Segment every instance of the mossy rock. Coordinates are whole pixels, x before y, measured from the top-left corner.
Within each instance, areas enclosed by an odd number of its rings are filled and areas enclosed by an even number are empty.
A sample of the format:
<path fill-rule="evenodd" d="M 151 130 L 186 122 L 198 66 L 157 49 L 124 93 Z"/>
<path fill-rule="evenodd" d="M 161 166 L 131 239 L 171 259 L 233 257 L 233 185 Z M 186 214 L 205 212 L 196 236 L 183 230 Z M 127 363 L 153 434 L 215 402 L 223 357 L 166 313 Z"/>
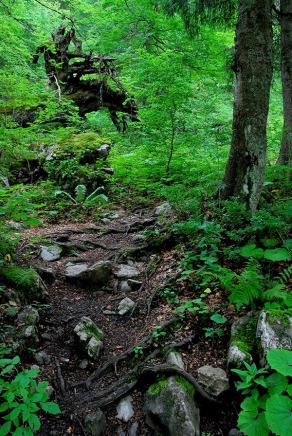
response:
<path fill-rule="evenodd" d="M 110 149 L 111 145 L 111 141 L 93 132 L 74 134 L 65 138 L 56 145 L 48 148 L 44 163 L 44 167 L 48 174 L 49 179 L 54 181 L 66 191 L 73 193 L 77 185 L 82 184 L 86 186 L 88 194 L 92 192 L 97 188 L 101 186 L 107 186 L 110 181 L 110 175 L 107 170 L 108 165 L 106 162 L 107 153 L 102 151 L 102 147 L 106 145 Z"/>
<path fill-rule="evenodd" d="M 30 268 L 23 268 L 16 265 L 8 265 L 0 268 L 0 277 L 2 276 L 4 279 L 6 281 L 17 289 L 17 293 L 21 301 L 25 301 L 30 302 L 35 300 L 39 301 L 43 299 L 43 287 L 41 279 L 38 273 L 34 269 Z"/>
<path fill-rule="evenodd" d="M 251 313 L 245 316 L 240 318 L 233 323 L 231 330 L 231 336 L 228 353 L 228 366 L 234 368 L 238 368 L 242 366 L 244 361 L 250 362 L 254 359 L 252 358 L 255 346 L 256 329 L 257 321 L 257 314 Z"/>

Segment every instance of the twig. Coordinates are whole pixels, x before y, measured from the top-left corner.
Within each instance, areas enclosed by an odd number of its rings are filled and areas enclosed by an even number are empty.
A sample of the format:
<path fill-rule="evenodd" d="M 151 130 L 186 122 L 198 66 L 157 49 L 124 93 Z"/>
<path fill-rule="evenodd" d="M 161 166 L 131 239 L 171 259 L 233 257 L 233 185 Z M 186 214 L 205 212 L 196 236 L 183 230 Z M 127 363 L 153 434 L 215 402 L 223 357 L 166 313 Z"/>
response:
<path fill-rule="evenodd" d="M 57 370 L 57 374 L 60 386 L 61 392 L 64 395 L 66 393 L 65 384 L 64 378 L 63 378 L 61 369 L 59 361 L 55 357 L 55 363 Z"/>

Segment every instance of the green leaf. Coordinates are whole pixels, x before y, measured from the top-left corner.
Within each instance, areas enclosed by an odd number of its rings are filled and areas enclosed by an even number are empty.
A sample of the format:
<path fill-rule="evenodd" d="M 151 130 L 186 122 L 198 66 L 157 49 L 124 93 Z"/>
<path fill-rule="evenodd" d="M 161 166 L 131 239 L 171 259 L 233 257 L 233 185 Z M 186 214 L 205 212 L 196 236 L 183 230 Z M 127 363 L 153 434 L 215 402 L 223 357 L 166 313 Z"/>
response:
<path fill-rule="evenodd" d="M 28 422 L 32 430 L 37 431 L 40 429 L 41 425 L 41 424 L 40 420 L 36 414 L 32 414 L 28 420 Z"/>
<path fill-rule="evenodd" d="M 287 261 L 291 259 L 291 256 L 288 250 L 284 248 L 278 248 L 274 249 L 271 249 L 265 250 L 264 254 L 264 258 L 267 260 L 270 260 L 274 262 L 283 261 Z"/>
<path fill-rule="evenodd" d="M 289 384 L 287 388 L 288 395 L 291 397 L 292 397 L 292 384 Z"/>
<path fill-rule="evenodd" d="M 267 354 L 267 360 L 272 369 L 276 370 L 276 371 L 285 376 L 291 376 L 292 378 L 292 351 L 281 349 L 271 349 Z"/>
<path fill-rule="evenodd" d="M 61 411 L 57 403 L 53 402 L 49 402 L 45 403 L 41 403 L 41 407 L 45 412 L 56 415 L 60 413 L 61 413 Z"/>
<path fill-rule="evenodd" d="M 269 436 L 269 429 L 265 418 L 264 411 L 258 414 L 257 399 L 254 404 L 250 401 L 246 402 L 246 400 L 251 400 L 251 398 L 247 398 L 243 403 L 245 403 L 244 408 L 239 415 L 238 422 L 238 426 L 241 431 L 248 436 Z"/>
<path fill-rule="evenodd" d="M 240 252 L 241 256 L 246 257 L 250 257 L 258 259 L 262 259 L 264 256 L 264 251 L 262 248 L 258 248 L 257 249 L 256 244 L 248 244 L 240 249 Z"/>
<path fill-rule="evenodd" d="M 288 381 L 286 377 L 281 374 L 277 373 L 273 373 L 275 374 L 272 374 L 266 378 L 266 384 L 269 391 L 270 395 L 275 394 L 279 394 L 285 391 L 286 387 L 287 387 Z"/>
<path fill-rule="evenodd" d="M 2 425 L 1 424 L 0 433 L 1 436 L 5 436 L 9 434 L 10 433 L 11 425 L 12 423 L 9 421 L 7 422 Z"/>
<path fill-rule="evenodd" d="M 218 313 L 216 313 L 212 315 L 210 319 L 217 324 L 225 324 L 227 322 L 227 318 L 224 316 Z"/>
<path fill-rule="evenodd" d="M 267 422 L 270 428 L 276 435 L 283 436 L 291 436 L 292 424 L 292 400 L 286 396 L 280 395 L 273 395 L 267 400 L 266 405 L 266 410 L 265 414 Z"/>

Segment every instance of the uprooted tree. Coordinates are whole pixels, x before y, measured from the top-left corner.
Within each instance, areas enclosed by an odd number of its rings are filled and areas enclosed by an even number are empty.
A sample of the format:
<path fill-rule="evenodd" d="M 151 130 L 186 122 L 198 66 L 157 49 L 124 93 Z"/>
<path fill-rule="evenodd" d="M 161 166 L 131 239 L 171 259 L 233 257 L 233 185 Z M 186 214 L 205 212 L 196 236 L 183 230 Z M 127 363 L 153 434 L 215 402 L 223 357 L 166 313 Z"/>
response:
<path fill-rule="evenodd" d="M 34 64 L 38 62 L 40 54 L 44 54 L 45 67 L 49 82 L 50 87 L 56 90 L 60 99 L 63 97 L 70 98 L 78 106 L 80 116 L 84 116 L 87 113 L 96 111 L 102 108 L 108 108 L 112 120 L 117 129 L 124 131 L 127 124 L 127 119 L 133 121 L 139 121 L 137 113 L 137 106 L 133 98 L 127 92 L 120 82 L 117 77 L 117 70 L 114 64 L 114 58 L 101 55 L 95 56 L 91 53 L 85 53 L 82 48 L 82 43 L 76 36 L 76 32 L 74 28 L 67 29 L 66 25 L 61 25 L 56 31 L 52 33 L 52 40 L 47 44 L 39 47 L 33 59 Z M 118 118 L 121 112 L 122 117 Z"/>

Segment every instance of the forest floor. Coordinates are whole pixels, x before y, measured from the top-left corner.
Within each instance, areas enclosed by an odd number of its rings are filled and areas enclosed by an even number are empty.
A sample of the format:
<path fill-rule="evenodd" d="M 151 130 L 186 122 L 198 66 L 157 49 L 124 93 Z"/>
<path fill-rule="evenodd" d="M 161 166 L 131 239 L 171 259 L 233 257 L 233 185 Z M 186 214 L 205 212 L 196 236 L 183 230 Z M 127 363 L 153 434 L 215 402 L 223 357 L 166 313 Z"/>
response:
<path fill-rule="evenodd" d="M 50 281 L 43 275 L 47 294 L 47 306 L 40 308 L 39 343 L 36 351 L 43 351 L 48 358 L 40 366 L 42 379 L 46 379 L 54 389 L 54 395 L 62 411 L 61 415 L 44 418 L 41 435 L 84 435 L 82 416 L 94 408 L 94 401 L 101 405 L 107 419 L 107 435 L 128 435 L 134 422 L 138 424 L 137 436 L 151 434 L 145 423 L 143 408 L 143 395 L 152 380 L 143 380 L 143 386 L 137 384 L 129 392 L 133 399 L 134 415 L 127 424 L 118 419 L 116 407 L 119 397 L 119 389 L 111 389 L 112 384 L 122 380 L 123 376 L 138 365 L 160 364 L 165 362 L 165 356 L 159 349 L 177 348 L 182 354 L 186 371 L 196 377 L 197 368 L 207 364 L 226 369 L 226 340 L 221 338 L 205 338 L 200 329 L 200 320 L 196 317 L 180 324 L 180 328 L 168 328 L 168 321 L 174 317 L 173 308 L 159 293 L 179 272 L 182 253 L 179 248 L 167 247 L 156 250 L 150 249 L 144 236 L 144 231 L 161 227 L 164 220 L 156 216 L 153 209 L 137 209 L 131 212 L 120 207 L 98 222 L 49 225 L 23 231 L 18 253 L 23 263 L 32 265 L 44 273 L 44 269 L 50 269 Z M 221 405 L 200 404 L 201 414 L 201 431 L 207 435 L 225 435 L 235 424 L 237 413 L 230 398 L 226 397 Z M 85 286 L 76 280 L 69 280 L 64 276 L 67 262 L 92 264 L 100 261 L 111 261 L 114 275 L 104 287 L 92 285 Z M 83 316 L 90 317 L 104 333 L 103 349 L 97 361 L 92 361 L 82 354 L 74 336 L 74 328 Z M 121 265 L 129 265 L 140 273 L 134 279 L 132 290 L 121 290 L 121 280 L 115 273 Z M 45 243 L 59 244 L 63 250 L 61 257 L 54 261 L 46 262 L 40 258 L 40 246 Z M 117 314 L 118 303 L 127 296 L 136 304 L 132 312 L 123 316 Z M 86 386 L 89 376 L 97 369 L 104 367 L 104 372 Z M 152 335 L 156 327 L 165 325 L 165 335 Z M 187 297 L 191 295 L 191 290 L 185 290 Z M 113 361 L 124 355 L 125 359 Z M 106 398 L 109 393 L 108 405 Z"/>

